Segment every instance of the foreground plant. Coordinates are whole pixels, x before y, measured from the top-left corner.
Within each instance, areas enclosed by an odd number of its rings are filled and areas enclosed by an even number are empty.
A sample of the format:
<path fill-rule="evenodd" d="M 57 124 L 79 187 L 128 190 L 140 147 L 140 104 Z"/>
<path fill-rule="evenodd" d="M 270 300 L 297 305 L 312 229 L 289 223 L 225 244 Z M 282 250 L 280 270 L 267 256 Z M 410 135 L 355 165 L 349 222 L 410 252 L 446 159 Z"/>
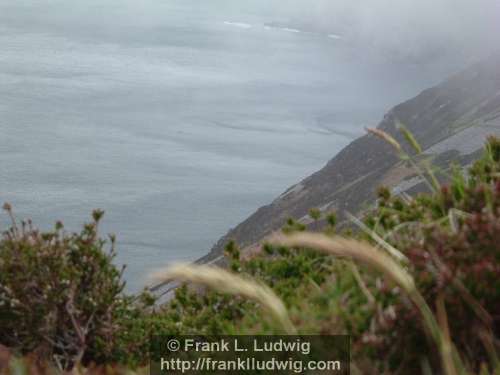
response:
<path fill-rule="evenodd" d="M 61 223 L 57 223 L 54 230 L 49 232 L 39 232 L 30 222 L 18 224 L 14 219 L 10 205 L 6 204 L 4 208 L 13 220 L 10 230 L 4 232 L 0 241 L 0 343 L 19 354 L 31 353 L 36 357 L 43 360 L 47 359 L 60 369 L 67 369 L 78 363 L 99 362 L 122 359 L 126 351 L 127 357 L 148 343 L 134 320 L 139 321 L 150 302 L 145 294 L 136 298 L 128 297 L 123 294 L 122 270 L 118 270 L 112 262 L 115 255 L 114 238 L 110 237 L 110 250 L 105 250 L 106 242 L 98 236 L 98 224 L 104 212 L 96 210 L 93 214 L 93 221 L 85 226 L 81 233 L 67 234 Z"/>
<path fill-rule="evenodd" d="M 277 323 L 281 325 L 285 333 L 290 334 L 296 333 L 295 329 L 289 319 L 287 311 L 283 303 L 269 287 L 264 284 L 257 282 L 246 277 L 238 276 L 219 268 L 201 265 L 190 265 L 184 264 L 170 267 L 164 271 L 157 271 L 153 278 L 158 282 L 162 282 L 176 280 L 193 283 L 213 289 L 219 292 L 234 295 L 238 295 L 253 300 L 259 304 L 271 314 Z"/>
<path fill-rule="evenodd" d="M 388 255 L 366 243 L 350 239 L 342 238 L 330 238 L 324 234 L 300 233 L 284 238 L 273 240 L 274 244 L 285 246 L 300 248 L 309 248 L 336 256 L 355 260 L 366 264 L 382 273 L 402 289 L 413 303 L 418 310 L 421 318 L 436 344 L 439 350 L 446 375 L 455 375 L 459 373 L 458 369 L 462 370 L 460 373 L 465 374 L 465 369 L 459 357 L 455 357 L 452 352 L 454 350 L 448 336 L 438 323 L 430 308 L 416 287 L 413 278 L 406 270 L 403 265 L 398 263 Z"/>

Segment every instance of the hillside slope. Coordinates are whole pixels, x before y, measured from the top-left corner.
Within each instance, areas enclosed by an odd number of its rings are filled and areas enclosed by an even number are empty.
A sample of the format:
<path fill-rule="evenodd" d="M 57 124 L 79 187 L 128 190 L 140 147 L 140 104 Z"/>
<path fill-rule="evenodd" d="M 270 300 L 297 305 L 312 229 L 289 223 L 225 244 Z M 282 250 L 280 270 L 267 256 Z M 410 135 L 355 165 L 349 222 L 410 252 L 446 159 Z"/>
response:
<path fill-rule="evenodd" d="M 371 135 L 366 135 L 352 142 L 327 163 L 325 167 L 287 190 L 270 204 L 262 207 L 220 239 L 200 262 L 214 261 L 220 257 L 227 242 L 233 239 L 243 247 L 251 246 L 272 232 L 280 228 L 289 216 L 298 219 L 307 224 L 309 220 L 307 214 L 310 208 L 316 207 L 325 212 L 334 211 L 341 216 L 347 211 L 357 213 L 373 200 L 376 187 L 380 185 L 389 186 L 398 193 L 422 188 L 421 183 L 415 172 L 403 166 L 388 145 Z M 488 134 L 500 134 L 500 52 L 451 77 L 440 85 L 424 91 L 414 98 L 395 107 L 387 113 L 378 127 L 400 139 L 395 126 L 398 120 L 408 127 L 423 146 L 425 154 L 432 155 L 435 164 L 446 166 L 452 159 L 466 164 L 475 157 Z"/>

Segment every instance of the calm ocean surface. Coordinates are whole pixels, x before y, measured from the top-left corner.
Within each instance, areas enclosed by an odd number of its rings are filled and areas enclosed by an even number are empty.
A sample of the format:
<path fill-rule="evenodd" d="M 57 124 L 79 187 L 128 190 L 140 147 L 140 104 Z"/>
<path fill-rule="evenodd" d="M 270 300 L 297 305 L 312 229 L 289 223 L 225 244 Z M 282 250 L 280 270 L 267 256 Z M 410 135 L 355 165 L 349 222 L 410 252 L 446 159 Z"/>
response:
<path fill-rule="evenodd" d="M 339 37 L 325 33 L 300 32 L 290 27 L 266 27 L 265 23 L 285 21 L 275 12 L 268 14 L 262 6 L 239 8 L 226 1 L 205 1 L 180 0 L 159 2 L 67 1 L 25 2 L 0 2 L 0 201 L 12 203 L 18 218 L 31 217 L 38 226 L 47 229 L 57 220 L 63 220 L 68 230 L 76 230 L 88 218 L 93 207 L 106 210 L 102 231 L 118 234 L 118 263 L 127 263 L 126 277 L 131 292 L 140 288 L 150 270 L 175 261 L 191 261 L 205 254 L 222 234 L 296 182 L 323 166 L 334 154 L 362 132 L 363 126 L 376 124 L 387 109 L 437 81 L 443 71 L 400 62 L 389 63 L 384 58 L 367 56 L 351 43 L 345 29 Z M 2 227 L 9 221 L 2 215 Z"/>

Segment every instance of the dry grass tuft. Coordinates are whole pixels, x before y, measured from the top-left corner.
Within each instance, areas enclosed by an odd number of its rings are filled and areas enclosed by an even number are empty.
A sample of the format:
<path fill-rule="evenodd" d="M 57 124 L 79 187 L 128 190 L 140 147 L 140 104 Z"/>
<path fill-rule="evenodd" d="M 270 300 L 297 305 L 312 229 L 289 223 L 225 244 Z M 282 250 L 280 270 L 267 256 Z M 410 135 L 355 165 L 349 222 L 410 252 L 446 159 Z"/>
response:
<path fill-rule="evenodd" d="M 407 292 L 411 292 L 416 289 L 413 279 L 404 268 L 399 265 L 391 256 L 367 243 L 351 239 L 340 237 L 336 237 L 332 238 L 326 235 L 310 233 L 299 233 L 286 237 L 276 237 L 271 241 L 280 245 L 294 247 L 304 247 L 318 250 L 325 253 L 341 257 L 351 258 L 369 265 L 384 273 Z"/>
<path fill-rule="evenodd" d="M 238 295 L 251 299 L 257 302 L 267 309 L 288 334 L 295 334 L 296 330 L 289 318 L 287 310 L 280 298 L 267 286 L 258 282 L 229 272 L 220 268 L 204 265 L 177 264 L 166 269 L 158 271 L 152 275 L 152 279 L 156 282 L 162 282 L 175 280 L 202 285 L 223 293 Z"/>
<path fill-rule="evenodd" d="M 455 349 L 443 333 L 432 311 L 421 294 L 417 289 L 413 278 L 404 267 L 397 263 L 391 256 L 367 243 L 351 239 L 339 237 L 332 238 L 323 234 L 311 233 L 299 233 L 285 237 L 281 236 L 275 238 L 272 242 L 277 245 L 301 248 L 307 248 L 312 249 L 336 256 L 348 258 L 362 262 L 376 269 L 384 274 L 402 288 L 417 308 L 421 315 L 423 323 L 435 341 L 439 349 L 445 372 L 448 375 L 456 375 L 465 373 L 465 367 L 459 358 L 452 355 Z"/>
<path fill-rule="evenodd" d="M 395 148 L 396 149 L 399 153 L 402 149 L 401 145 L 396 141 L 397 140 L 387 133 L 379 129 L 373 128 L 366 128 L 365 130 L 368 132 L 385 141 Z"/>

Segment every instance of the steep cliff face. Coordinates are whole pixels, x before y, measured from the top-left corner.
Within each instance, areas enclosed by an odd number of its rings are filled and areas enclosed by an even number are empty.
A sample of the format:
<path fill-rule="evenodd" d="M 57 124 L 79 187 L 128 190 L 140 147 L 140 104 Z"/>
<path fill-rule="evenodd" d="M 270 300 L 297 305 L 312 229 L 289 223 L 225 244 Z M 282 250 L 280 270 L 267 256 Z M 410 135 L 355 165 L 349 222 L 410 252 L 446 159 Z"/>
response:
<path fill-rule="evenodd" d="M 289 217 L 300 219 L 305 223 L 309 223 L 307 215 L 310 208 L 318 208 L 325 212 L 334 211 L 341 216 L 346 212 L 358 213 L 373 200 L 376 187 L 382 185 L 392 187 L 396 193 L 422 188 L 421 183 L 415 172 L 405 167 L 395 155 L 391 147 L 372 135 L 365 135 L 350 144 L 329 161 L 325 167 L 287 190 L 270 204 L 262 207 L 217 242 L 210 253 L 200 261 L 215 261 L 221 254 L 225 244 L 232 238 L 244 247 L 254 245 L 267 235 L 280 228 Z M 465 164 L 474 158 L 488 134 L 500 135 L 500 53 L 496 53 L 486 60 L 472 66 L 435 87 L 426 90 L 414 98 L 395 107 L 386 115 L 378 127 L 396 137 L 401 138 L 396 128 L 397 120 L 406 125 L 420 142 L 427 155 L 432 156 L 436 164 L 445 166 L 453 159 Z"/>

